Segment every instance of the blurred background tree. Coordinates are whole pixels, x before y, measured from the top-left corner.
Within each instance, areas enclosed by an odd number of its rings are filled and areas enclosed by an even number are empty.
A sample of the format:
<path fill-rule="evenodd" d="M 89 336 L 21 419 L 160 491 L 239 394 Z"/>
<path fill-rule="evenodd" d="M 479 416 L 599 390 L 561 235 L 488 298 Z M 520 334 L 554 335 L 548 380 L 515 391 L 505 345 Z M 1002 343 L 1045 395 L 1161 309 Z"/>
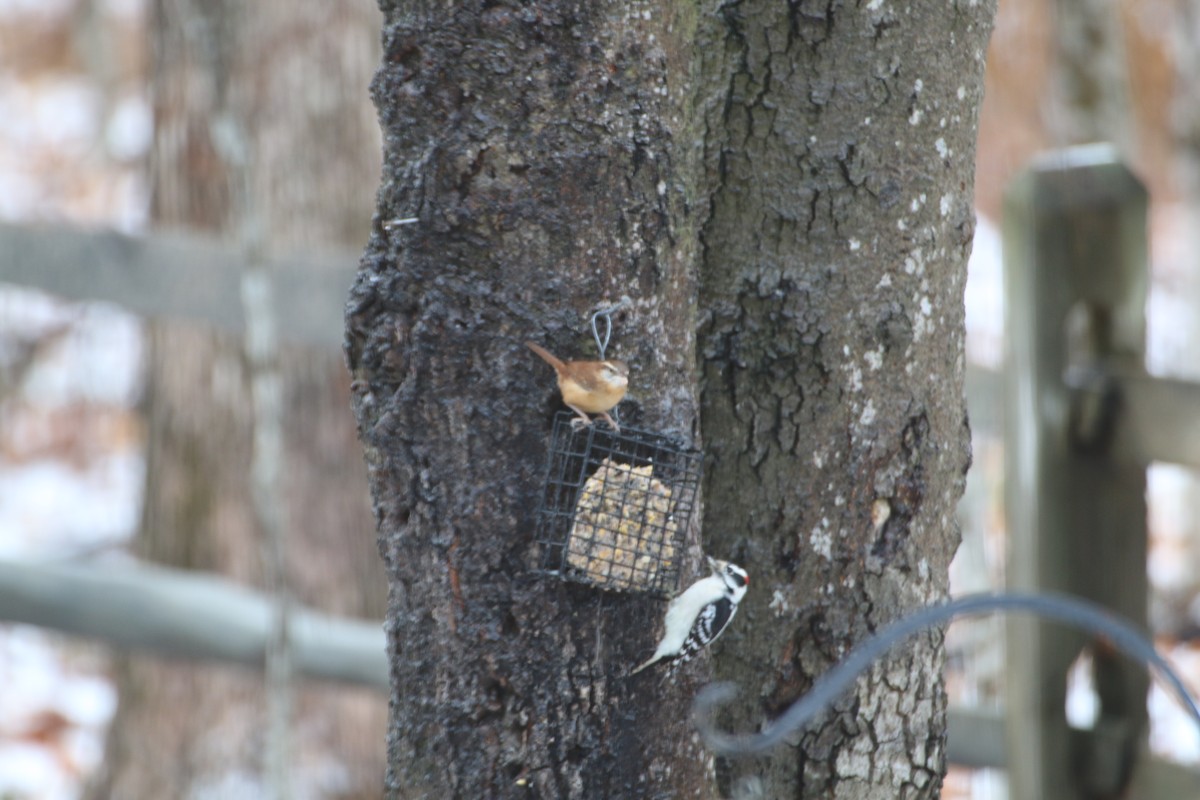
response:
<path fill-rule="evenodd" d="M 152 2 L 148 9 L 150 95 L 154 120 L 149 189 L 151 225 L 207 231 L 260 248 L 259 257 L 360 243 L 366 236 L 379 164 L 379 130 L 366 91 L 375 62 L 378 17 L 368 1 L 330 4 L 314 2 Z M 147 481 L 142 520 L 131 549 L 145 561 L 224 574 L 250 586 L 265 586 L 271 550 L 254 504 L 251 470 L 256 425 L 281 423 L 284 436 L 280 510 L 286 531 L 285 585 L 299 602 L 331 612 L 367 618 L 382 616 L 384 592 L 361 456 L 348 412 L 349 381 L 339 352 L 283 348 L 278 360 L 283 392 L 283 419 L 256 420 L 250 368 L 241 338 L 173 320 L 148 324 L 145 387 Z M 122 656 L 114 663 L 120 702 L 109 735 L 103 768 L 90 787 L 90 797 L 270 796 L 275 790 L 264 776 L 264 755 L 269 747 L 264 678 L 236 668 Z M 290 778 L 299 796 L 348 798 L 381 796 L 384 707 L 374 692 L 313 684 L 298 686 L 290 728 Z"/>

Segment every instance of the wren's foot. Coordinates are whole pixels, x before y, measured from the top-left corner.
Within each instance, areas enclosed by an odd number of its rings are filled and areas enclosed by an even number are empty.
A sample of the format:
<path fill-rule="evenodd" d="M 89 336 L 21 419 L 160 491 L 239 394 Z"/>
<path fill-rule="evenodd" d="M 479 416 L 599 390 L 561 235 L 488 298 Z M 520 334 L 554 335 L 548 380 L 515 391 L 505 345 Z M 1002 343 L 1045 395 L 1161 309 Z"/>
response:
<path fill-rule="evenodd" d="M 568 407 L 575 411 L 578 416 L 571 420 L 571 426 L 573 431 L 578 431 L 581 427 L 589 426 L 594 422 L 591 418 L 577 408 L 568 404 Z"/>
<path fill-rule="evenodd" d="M 606 412 L 601 412 L 601 415 L 604 419 L 612 428 L 616 433 L 620 433 L 621 429 L 614 419 Z"/>

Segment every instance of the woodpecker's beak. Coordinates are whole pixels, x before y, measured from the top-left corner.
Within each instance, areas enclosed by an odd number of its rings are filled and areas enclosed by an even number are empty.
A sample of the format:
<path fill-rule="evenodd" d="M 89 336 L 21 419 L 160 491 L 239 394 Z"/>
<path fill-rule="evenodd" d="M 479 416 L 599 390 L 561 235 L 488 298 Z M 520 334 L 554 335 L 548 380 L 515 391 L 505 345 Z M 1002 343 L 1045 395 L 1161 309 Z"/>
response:
<path fill-rule="evenodd" d="M 717 562 L 714 558 L 710 556 L 706 556 L 706 559 L 711 571 L 714 573 L 720 573 L 720 567 Z"/>

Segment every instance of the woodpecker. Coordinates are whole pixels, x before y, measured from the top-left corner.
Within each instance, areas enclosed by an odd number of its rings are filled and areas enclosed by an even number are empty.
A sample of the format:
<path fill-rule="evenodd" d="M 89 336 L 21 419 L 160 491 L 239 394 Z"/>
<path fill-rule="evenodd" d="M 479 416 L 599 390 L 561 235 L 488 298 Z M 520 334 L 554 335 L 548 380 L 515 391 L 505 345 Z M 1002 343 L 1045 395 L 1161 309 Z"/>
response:
<path fill-rule="evenodd" d="M 749 584 L 749 574 L 736 564 L 708 557 L 707 561 L 713 574 L 694 583 L 670 603 L 665 616 L 664 633 L 652 657 L 631 671 L 631 676 L 660 661 L 669 662 L 669 674 L 719 637 L 732 620 Z"/>

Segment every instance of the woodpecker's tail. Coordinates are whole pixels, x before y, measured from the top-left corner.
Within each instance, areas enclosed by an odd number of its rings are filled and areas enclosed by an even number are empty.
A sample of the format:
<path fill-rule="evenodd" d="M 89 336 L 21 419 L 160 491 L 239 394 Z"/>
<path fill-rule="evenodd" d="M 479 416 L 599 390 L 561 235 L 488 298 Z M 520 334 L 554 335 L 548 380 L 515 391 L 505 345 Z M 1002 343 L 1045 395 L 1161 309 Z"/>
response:
<path fill-rule="evenodd" d="M 657 654 L 633 669 L 628 674 L 628 676 L 632 676 L 642 671 L 648 667 L 658 662 L 660 659 Z"/>

